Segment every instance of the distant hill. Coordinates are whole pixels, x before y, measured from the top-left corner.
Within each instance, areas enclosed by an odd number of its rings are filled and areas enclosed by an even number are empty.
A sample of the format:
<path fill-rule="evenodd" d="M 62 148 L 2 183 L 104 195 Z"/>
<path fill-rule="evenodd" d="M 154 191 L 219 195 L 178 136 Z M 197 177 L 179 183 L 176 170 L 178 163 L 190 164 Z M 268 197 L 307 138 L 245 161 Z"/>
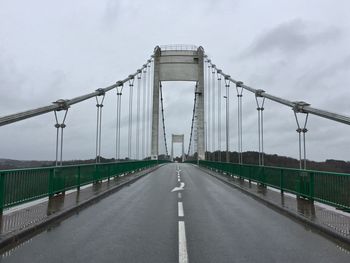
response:
<path fill-rule="evenodd" d="M 54 164 L 54 162 L 52 161 L 39 161 L 29 160 L 31 161 L 24 160 L 20 160 L 4 159 L 0 159 L 0 169 L 2 170 L 11 169 L 30 168 L 35 167 L 50 166 Z"/>
<path fill-rule="evenodd" d="M 40 167 L 44 167 L 55 166 L 55 161 L 44 161 L 24 160 L 23 160 L 1 159 L 0 160 L 0 170 L 12 169 L 31 168 Z M 95 159 L 90 159 L 86 160 L 74 160 L 64 161 L 63 164 L 64 165 L 82 164 L 95 163 Z M 115 159 L 114 158 L 110 159 L 106 159 L 102 157 L 101 158 L 101 162 L 106 163 L 115 161 Z"/>
<path fill-rule="evenodd" d="M 46 167 L 55 166 L 55 161 L 51 161 L 23 160 L 3 159 L 0 158 L 0 170 L 14 169 L 31 168 Z M 85 160 L 75 160 L 63 161 L 63 165 L 87 164 L 95 163 L 97 159 L 87 159 Z M 101 158 L 101 163 L 105 163 L 114 162 L 115 160 L 114 158 L 110 158 L 110 159 L 102 157 Z M 127 157 L 124 159 L 118 161 L 128 161 Z"/>

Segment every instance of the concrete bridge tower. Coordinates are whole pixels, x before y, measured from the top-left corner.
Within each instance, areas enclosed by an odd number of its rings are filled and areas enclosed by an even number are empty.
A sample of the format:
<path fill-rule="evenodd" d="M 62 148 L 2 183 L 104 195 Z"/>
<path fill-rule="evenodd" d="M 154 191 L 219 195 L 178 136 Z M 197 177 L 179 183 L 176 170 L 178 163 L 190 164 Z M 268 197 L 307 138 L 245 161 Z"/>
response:
<path fill-rule="evenodd" d="M 159 93 L 160 83 L 163 81 L 194 81 L 197 85 L 197 106 L 196 110 L 197 120 L 197 147 L 198 159 L 205 159 L 204 109 L 204 50 L 202 47 L 186 46 L 168 46 L 162 47 L 156 46 L 154 52 L 154 73 L 153 96 L 152 125 L 151 152 L 151 159 L 158 159 L 159 149 L 159 101 Z"/>
<path fill-rule="evenodd" d="M 175 160 L 174 159 L 174 143 L 181 143 L 182 145 L 182 162 L 186 161 L 185 160 L 184 143 L 184 134 L 179 135 L 173 134 L 172 135 L 171 152 L 171 161 Z"/>

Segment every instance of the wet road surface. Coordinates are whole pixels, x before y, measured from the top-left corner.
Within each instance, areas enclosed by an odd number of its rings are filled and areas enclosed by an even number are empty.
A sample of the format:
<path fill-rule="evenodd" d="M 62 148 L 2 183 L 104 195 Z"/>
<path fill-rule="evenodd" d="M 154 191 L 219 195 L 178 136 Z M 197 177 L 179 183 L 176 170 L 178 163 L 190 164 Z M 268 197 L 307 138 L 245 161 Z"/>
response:
<path fill-rule="evenodd" d="M 350 253 L 325 238 L 288 218 L 276 212 L 189 164 L 167 164 L 127 187 L 62 222 L 57 226 L 38 235 L 2 256 L 0 262 L 202 262 L 350 262 Z"/>

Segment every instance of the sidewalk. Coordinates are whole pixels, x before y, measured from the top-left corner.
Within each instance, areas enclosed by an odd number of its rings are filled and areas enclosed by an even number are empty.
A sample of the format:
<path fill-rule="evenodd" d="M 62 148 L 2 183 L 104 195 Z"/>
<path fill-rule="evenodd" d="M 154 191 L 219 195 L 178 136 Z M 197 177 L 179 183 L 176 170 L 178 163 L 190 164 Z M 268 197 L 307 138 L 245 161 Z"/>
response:
<path fill-rule="evenodd" d="M 278 210 L 284 212 L 297 219 L 327 234 L 340 241 L 350 244 L 350 213 L 337 210 L 333 207 L 316 202 L 313 203 L 307 200 L 299 198 L 292 194 L 287 193 L 281 194 L 279 190 L 269 187 L 263 187 L 253 182 L 249 183 L 249 181 L 229 176 L 201 167 L 198 168 L 200 169 L 224 182 L 237 188 L 253 197 Z"/>
<path fill-rule="evenodd" d="M 81 187 L 80 191 L 72 190 L 66 192 L 65 194 L 57 195 L 51 198 L 45 198 L 11 208 L 4 211 L 1 220 L 0 231 L 0 249 L 17 242 L 21 239 L 25 239 L 29 234 L 29 236 L 39 231 L 43 228 L 72 214 L 80 209 L 89 205 L 116 191 L 121 187 L 133 182 L 145 175 L 160 167 L 158 166 L 154 167 L 138 172 L 117 178 L 111 179 L 110 181 L 106 180 L 96 184 L 91 184 Z"/>

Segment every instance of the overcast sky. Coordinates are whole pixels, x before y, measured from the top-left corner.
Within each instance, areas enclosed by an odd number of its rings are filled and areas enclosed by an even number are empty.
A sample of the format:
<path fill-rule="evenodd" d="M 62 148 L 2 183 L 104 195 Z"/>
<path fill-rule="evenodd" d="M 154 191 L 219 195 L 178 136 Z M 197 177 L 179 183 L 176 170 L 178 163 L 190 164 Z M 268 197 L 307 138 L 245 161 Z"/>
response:
<path fill-rule="evenodd" d="M 349 1 L 296 0 L 264 1 L 207 0 L 189 1 L 133 1 L 129 0 L 39 1 L 0 0 L 0 116 L 46 105 L 61 98 L 67 99 L 105 87 L 131 74 L 149 59 L 156 45 L 171 44 L 192 44 L 203 47 L 214 63 L 226 73 L 257 89 L 263 89 L 271 94 L 292 100 L 303 100 L 318 108 L 325 109 L 350 116 L 350 34 Z M 55 156 L 55 141 L 54 116 L 50 114 L 0 127 L 0 158 L 53 160 Z M 64 159 L 93 158 L 95 153 L 96 102 L 91 100 L 72 107 L 69 112 L 65 132 Z M 308 159 L 321 160 L 332 158 L 349 160 L 350 127 L 310 115 L 307 137 Z M 296 126 L 293 113 L 290 109 L 267 100 L 265 106 L 265 152 L 297 157 L 298 149 Z M 194 83 L 164 83 L 164 96 L 167 133 L 184 133 L 187 147 L 191 121 Z M 243 150 L 257 150 L 257 116 L 254 95 L 245 92 L 243 98 L 243 127 L 244 133 Z M 115 109 L 115 91 L 106 96 L 103 121 L 102 156 L 114 157 Z M 231 149 L 237 150 L 235 90 L 231 89 L 232 128 Z M 122 152 L 127 152 L 126 144 L 127 118 L 127 90 L 123 98 L 123 138 Z"/>

